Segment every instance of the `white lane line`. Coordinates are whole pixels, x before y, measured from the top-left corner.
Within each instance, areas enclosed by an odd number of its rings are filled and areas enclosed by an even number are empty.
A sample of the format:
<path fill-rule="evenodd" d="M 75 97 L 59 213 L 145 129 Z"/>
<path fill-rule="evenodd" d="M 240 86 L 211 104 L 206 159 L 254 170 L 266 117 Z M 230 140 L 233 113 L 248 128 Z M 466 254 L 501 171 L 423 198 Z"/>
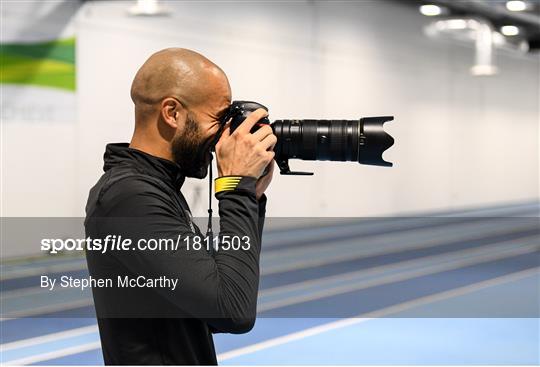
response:
<path fill-rule="evenodd" d="M 401 273 L 383 276 L 375 279 L 347 284 L 339 286 L 335 286 L 325 289 L 323 288 L 314 290 L 309 293 L 285 298 L 274 301 L 261 302 L 258 311 L 262 312 L 295 304 L 306 302 L 337 295 L 349 292 L 392 283 L 399 281 L 413 279 L 419 277 L 457 269 L 469 266 L 525 254 L 535 252 L 540 248 L 536 245 L 521 248 L 515 251 L 509 251 L 501 253 L 487 254 L 481 257 L 473 258 L 468 258 L 460 261 L 456 261 L 441 265 L 442 264 L 428 266 L 427 269 L 415 270 L 406 269 Z M 280 289 L 268 289 L 268 291 L 280 292 Z M 266 291 L 262 291 L 260 296 L 264 296 Z M 317 281 L 307 281 L 313 284 Z M 283 287 L 287 288 L 295 284 Z"/>
<path fill-rule="evenodd" d="M 12 342 L 0 344 L 0 349 L 2 352 L 20 348 L 22 348 L 52 341 L 56 341 L 60 339 L 69 338 L 89 333 L 97 332 L 98 328 L 97 323 L 93 325 L 71 329 L 64 331 L 53 333 L 35 337 Z"/>
<path fill-rule="evenodd" d="M 306 231 L 310 235 L 314 234 L 317 239 L 319 233 L 327 234 L 329 232 L 343 234 L 343 231 L 348 231 L 353 230 L 360 231 L 357 235 L 362 235 L 367 230 L 386 228 L 399 229 L 403 230 L 414 229 L 418 223 L 425 223 L 426 218 L 430 220 L 445 218 L 467 218 L 478 221 L 495 219 L 496 218 L 515 218 L 516 213 L 520 217 L 531 218 L 532 216 L 522 214 L 537 214 L 540 207 L 537 203 L 527 203 L 529 204 L 507 207 L 494 207 L 463 211 L 457 211 L 410 213 L 400 215 L 356 218 L 352 217 L 334 218 L 328 217 L 326 218 L 322 217 L 312 218 L 316 222 L 306 222 L 305 226 L 285 227 L 271 227 L 272 221 L 269 222 L 269 227 L 265 229 L 265 234 L 269 240 L 265 242 L 265 247 L 274 247 L 281 246 L 279 239 L 288 239 L 297 232 L 303 235 Z M 269 218 L 280 221 L 286 218 Z M 404 225 L 411 225 L 414 227 L 407 227 Z M 479 216 L 482 212 L 484 216 Z"/>
<path fill-rule="evenodd" d="M 426 226 L 419 228 L 404 228 L 394 232 L 383 232 L 367 235 L 367 239 L 362 237 L 366 234 L 356 231 L 349 233 L 350 237 L 340 238 L 338 242 L 345 242 L 356 241 L 362 238 L 363 243 L 368 242 L 373 242 L 384 238 L 384 243 L 389 242 L 394 245 L 393 240 L 401 239 L 402 243 L 405 239 L 416 242 L 420 239 L 432 241 L 435 239 L 442 241 L 440 237 L 454 241 L 474 238 L 482 238 L 488 236 L 493 237 L 493 235 L 520 232 L 517 230 L 527 230 L 536 229 L 536 227 L 530 223 L 523 223 L 519 225 L 507 221 L 502 219 L 492 219 L 494 220 L 479 222 L 463 222 L 453 223 L 451 222 L 444 226 Z M 284 253 L 288 255 L 305 255 L 308 248 L 310 251 L 326 249 L 319 244 L 313 245 L 306 245 L 299 247 L 292 246 L 280 251 L 273 251 L 265 255 L 269 259 L 279 259 L 284 258 L 280 255 Z M 315 241 L 326 240 L 335 242 L 335 236 L 330 236 L 312 235 L 308 240 Z M 439 222 L 444 219 L 438 219 Z"/>
<path fill-rule="evenodd" d="M 489 244 L 461 249 L 453 250 L 437 254 L 418 257 L 371 267 L 360 270 L 321 277 L 264 289 L 259 292 L 259 296 L 266 296 L 284 292 L 301 291 L 307 287 L 322 286 L 330 282 L 341 281 L 350 281 L 362 275 L 372 275 L 384 272 L 391 272 L 402 269 L 404 267 L 420 267 L 433 266 L 441 263 L 441 261 L 448 263 L 450 261 L 473 255 L 492 254 L 497 250 L 511 250 L 510 246 L 514 245 L 514 249 L 520 249 L 525 246 L 530 247 L 530 243 L 532 239 L 537 239 L 539 242 L 531 244 L 538 246 L 538 250 L 540 250 L 540 237 L 536 235 L 518 238 L 520 239 L 501 242 L 497 244 Z"/>
<path fill-rule="evenodd" d="M 316 245 L 289 249 L 270 254 L 263 253 L 261 259 L 261 275 L 265 276 L 289 271 L 338 263 L 347 260 L 353 260 L 423 249 L 428 248 L 436 248 L 448 245 L 448 241 L 454 242 L 470 242 L 484 240 L 487 236 L 520 234 L 518 233 L 535 228 L 528 225 L 518 227 L 514 226 L 505 227 L 501 224 L 486 224 L 481 228 L 476 224 L 465 228 L 463 225 L 453 227 L 453 232 L 448 230 L 425 230 L 406 233 L 386 234 L 377 235 L 364 240 L 358 238 L 339 241 L 339 246 L 335 245 L 331 247 Z M 482 230 L 482 234 L 477 233 Z"/>
<path fill-rule="evenodd" d="M 227 352 L 222 353 L 218 355 L 218 362 L 220 362 L 237 357 L 284 344 L 297 340 L 323 333 L 332 330 L 364 322 L 371 320 L 371 318 L 349 318 L 314 327 L 298 332 L 293 333 L 268 340 L 245 347 L 240 348 Z"/>
<path fill-rule="evenodd" d="M 466 286 L 420 298 L 354 317 L 333 322 L 275 338 L 219 354 L 217 358 L 219 362 L 260 351 L 266 349 L 309 337 L 329 331 L 365 322 L 377 318 L 400 312 L 411 308 L 463 295 L 486 288 L 522 279 L 540 273 L 540 268 L 534 268 L 476 283 Z"/>
<path fill-rule="evenodd" d="M 90 306 L 93 306 L 93 301 L 92 297 L 89 297 L 78 301 L 74 301 L 66 302 L 59 304 L 47 305 L 41 306 L 28 310 L 24 310 L 16 312 L 11 312 L 3 314 L 0 321 L 5 321 L 15 319 L 28 317 L 50 313 L 52 313 L 79 308 Z"/>
<path fill-rule="evenodd" d="M 30 287 L 22 288 L 19 289 L 9 290 L 1 292 L 2 301 L 9 300 L 15 298 L 19 298 L 26 297 L 32 295 L 49 294 L 51 291 L 49 287 L 34 286 Z M 60 292 L 66 293 L 75 291 L 79 294 L 84 293 L 77 288 L 60 288 Z M 87 290 L 86 296 L 91 296 L 90 290 Z"/>
<path fill-rule="evenodd" d="M 2 361 L 2 365 L 26 365 L 48 360 L 54 359 L 66 356 L 80 353 L 100 348 L 102 344 L 98 341 L 95 342 L 87 343 L 72 347 L 61 349 L 56 350 L 49 352 L 31 356 L 26 357 L 6 362 Z"/>
<path fill-rule="evenodd" d="M 15 279 L 33 276 L 39 276 L 45 274 L 51 274 L 81 270 L 84 270 L 88 267 L 84 258 L 78 259 L 69 260 L 69 263 L 57 264 L 46 264 L 39 267 L 35 267 L 23 269 L 16 269 L 2 270 L 1 274 L 0 281 Z"/>

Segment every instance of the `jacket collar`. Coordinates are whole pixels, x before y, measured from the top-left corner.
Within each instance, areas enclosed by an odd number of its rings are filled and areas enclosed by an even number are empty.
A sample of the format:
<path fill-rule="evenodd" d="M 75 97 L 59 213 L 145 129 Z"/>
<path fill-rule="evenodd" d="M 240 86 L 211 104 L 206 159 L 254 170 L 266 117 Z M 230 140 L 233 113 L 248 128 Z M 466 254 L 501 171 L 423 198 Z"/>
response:
<path fill-rule="evenodd" d="M 107 145 L 104 155 L 104 172 L 112 168 L 118 166 L 131 166 L 141 173 L 149 175 L 160 179 L 171 185 L 178 191 L 185 181 L 185 177 L 182 173 L 180 166 L 172 161 L 151 155 L 147 153 L 136 149 L 130 148 L 128 143 L 112 143 Z"/>

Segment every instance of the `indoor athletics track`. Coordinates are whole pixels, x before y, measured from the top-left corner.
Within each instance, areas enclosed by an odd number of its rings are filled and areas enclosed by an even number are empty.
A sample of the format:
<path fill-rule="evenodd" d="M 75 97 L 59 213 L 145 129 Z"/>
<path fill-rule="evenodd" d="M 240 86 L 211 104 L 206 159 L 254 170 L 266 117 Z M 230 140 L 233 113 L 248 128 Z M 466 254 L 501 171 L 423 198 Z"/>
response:
<path fill-rule="evenodd" d="M 429 213 L 433 217 L 447 217 L 440 220 L 413 218 L 354 220 L 340 225 L 266 232 L 261 260 L 262 273 L 257 324 L 250 333 L 242 335 L 215 335 L 215 341 L 220 364 L 289 364 L 491 364 L 540 364 L 540 321 L 539 317 L 540 259 L 539 202 L 531 202 L 446 213 Z M 52 302 L 44 296 L 44 291 L 34 285 L 41 274 L 62 274 L 81 276 L 87 274 L 84 257 L 45 257 L 31 262 L 6 263 L 1 265 L 2 315 L 12 316 L 1 320 L 1 364 L 79 365 L 103 363 L 96 324 L 93 318 L 70 317 L 92 309 L 91 293 L 68 289 Z M 19 312 L 34 314 L 33 318 L 16 318 Z M 60 312 L 63 318 L 50 317 Z"/>

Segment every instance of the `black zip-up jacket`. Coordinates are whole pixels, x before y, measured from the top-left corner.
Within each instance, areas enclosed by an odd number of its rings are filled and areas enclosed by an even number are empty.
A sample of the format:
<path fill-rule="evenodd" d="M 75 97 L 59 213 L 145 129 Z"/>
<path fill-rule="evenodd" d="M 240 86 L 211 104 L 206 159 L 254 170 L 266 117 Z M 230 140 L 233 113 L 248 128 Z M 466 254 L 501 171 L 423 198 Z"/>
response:
<path fill-rule="evenodd" d="M 180 365 L 193 364 L 213 365 L 217 363 L 212 336 L 213 332 L 243 333 L 251 330 L 255 321 L 259 274 L 259 258 L 266 197 L 256 200 L 254 177 L 231 177 L 216 185 L 216 196 L 219 201 L 220 236 L 249 236 L 251 246 L 246 250 L 194 251 L 182 246 L 171 250 L 151 251 L 86 251 L 90 276 L 99 279 L 111 278 L 114 283 L 120 277 L 168 278 L 180 280 L 175 290 L 163 288 L 120 288 L 94 287 L 93 292 L 105 364 L 151 365 L 172 364 Z M 104 174 L 90 192 L 87 205 L 85 226 L 87 237 L 104 239 L 108 235 L 116 235 L 136 241 L 142 238 L 193 238 L 202 235 L 198 227 L 192 222 L 189 207 L 180 190 L 185 178 L 177 164 L 128 147 L 128 144 L 108 144 L 104 158 Z"/>

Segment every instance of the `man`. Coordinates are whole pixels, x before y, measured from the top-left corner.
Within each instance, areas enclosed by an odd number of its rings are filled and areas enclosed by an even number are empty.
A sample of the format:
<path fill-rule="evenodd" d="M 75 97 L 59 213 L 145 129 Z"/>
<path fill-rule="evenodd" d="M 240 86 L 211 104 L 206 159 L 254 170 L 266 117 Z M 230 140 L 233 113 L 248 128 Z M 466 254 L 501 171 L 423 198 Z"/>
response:
<path fill-rule="evenodd" d="M 217 364 L 212 332 L 244 333 L 252 328 L 255 320 L 259 273 L 259 257 L 266 200 L 264 193 L 272 179 L 275 136 L 268 125 L 253 133 L 249 130 L 268 113 L 262 109 L 253 112 L 232 134 L 227 125 L 215 147 L 217 162 L 216 196 L 219 201 L 220 236 L 236 237 L 250 244 L 241 248 L 212 250 L 203 246 L 197 250 L 195 244 L 203 238 L 199 229 L 192 223 L 189 208 L 180 190 L 185 177 L 205 178 L 211 158 L 210 149 L 220 126 L 220 120 L 231 103 L 231 90 L 226 76 L 222 70 L 202 55 L 186 49 L 165 49 L 151 56 L 140 69 L 133 80 L 131 96 L 135 106 L 135 130 L 130 144 L 108 144 L 105 154 L 104 174 L 90 192 L 86 210 L 87 215 L 85 225 L 88 237 L 104 239 L 109 235 L 133 240 L 133 244 L 142 239 L 180 239 L 180 247 L 153 251 L 134 247 L 121 251 L 87 251 L 87 261 L 91 277 L 116 281 L 143 280 L 134 286 L 94 287 L 93 291 L 105 364 Z M 270 172 L 261 177 L 267 166 Z"/>

